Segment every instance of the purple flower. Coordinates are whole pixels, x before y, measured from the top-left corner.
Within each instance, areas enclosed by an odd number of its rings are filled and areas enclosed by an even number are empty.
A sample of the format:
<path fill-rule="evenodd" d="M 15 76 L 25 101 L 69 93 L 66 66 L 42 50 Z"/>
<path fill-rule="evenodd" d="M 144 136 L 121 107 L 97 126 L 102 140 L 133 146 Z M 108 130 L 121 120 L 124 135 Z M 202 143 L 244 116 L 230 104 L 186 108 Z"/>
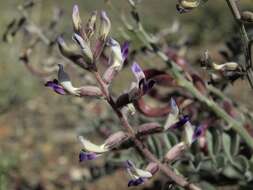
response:
<path fill-rule="evenodd" d="M 123 61 L 124 62 L 128 56 L 129 52 L 129 42 L 126 41 L 126 43 L 125 41 L 121 47 L 121 50 Z"/>
<path fill-rule="evenodd" d="M 58 80 L 54 79 L 53 81 L 48 81 L 45 85 L 45 86 L 50 88 L 56 92 L 58 94 L 62 95 L 66 95 L 66 92 L 62 86 L 60 85 L 59 84 Z"/>
<path fill-rule="evenodd" d="M 129 160 L 128 159 L 125 163 L 125 166 L 131 178 L 128 182 L 128 187 L 133 186 L 137 186 L 142 184 L 147 180 L 153 176 L 151 172 L 147 170 L 142 170 L 144 169 L 137 168 L 133 162 Z"/>
<path fill-rule="evenodd" d="M 131 68 L 131 69 L 137 80 L 139 90 L 140 89 L 143 95 L 144 94 L 145 94 L 154 86 L 155 82 L 154 80 L 146 80 L 145 75 L 143 71 L 139 65 L 135 62 L 134 62 Z"/>
<path fill-rule="evenodd" d="M 142 184 L 146 181 L 146 178 L 140 177 L 136 179 L 133 179 L 129 180 L 128 185 L 128 187 L 141 185 Z"/>
<path fill-rule="evenodd" d="M 93 160 L 97 158 L 98 156 L 96 153 L 92 152 L 86 152 L 85 150 L 81 150 L 79 154 L 79 162 L 85 161 L 88 160 Z"/>

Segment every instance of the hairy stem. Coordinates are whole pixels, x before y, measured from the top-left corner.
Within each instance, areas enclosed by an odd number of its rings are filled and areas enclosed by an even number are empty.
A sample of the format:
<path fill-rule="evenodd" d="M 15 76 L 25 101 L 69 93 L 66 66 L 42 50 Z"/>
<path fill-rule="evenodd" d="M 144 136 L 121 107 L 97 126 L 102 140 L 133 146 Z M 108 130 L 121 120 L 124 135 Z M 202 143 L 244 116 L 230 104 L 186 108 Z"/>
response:
<path fill-rule="evenodd" d="M 127 116 L 119 109 L 115 106 L 115 103 L 108 90 L 108 86 L 102 79 L 99 73 L 95 72 L 94 74 L 98 83 L 99 83 L 101 89 L 108 102 L 117 115 L 121 122 L 123 127 L 127 130 L 132 137 L 135 145 L 136 147 L 143 155 L 145 157 L 150 161 L 157 163 L 161 171 L 167 176 L 175 183 L 180 186 L 190 190 L 201 190 L 200 188 L 193 184 L 189 182 L 183 177 L 179 175 L 175 174 L 175 172 L 166 165 L 161 163 L 149 150 L 142 141 L 135 137 L 135 132 L 133 128 L 128 121 Z"/>

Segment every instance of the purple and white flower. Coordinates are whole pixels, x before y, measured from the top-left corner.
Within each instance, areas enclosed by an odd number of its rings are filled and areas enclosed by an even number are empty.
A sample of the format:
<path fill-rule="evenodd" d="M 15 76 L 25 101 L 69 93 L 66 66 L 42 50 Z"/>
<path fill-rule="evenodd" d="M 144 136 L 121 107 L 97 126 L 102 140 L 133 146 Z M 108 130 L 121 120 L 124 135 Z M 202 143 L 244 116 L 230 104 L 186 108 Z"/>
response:
<path fill-rule="evenodd" d="M 131 178 L 128 182 L 128 187 L 133 186 L 137 186 L 142 184 L 147 180 L 153 176 L 151 172 L 150 171 L 137 168 L 133 162 L 129 160 L 127 160 L 125 164 L 125 166 L 127 170 L 127 171 Z"/>
<path fill-rule="evenodd" d="M 141 92 L 142 95 L 145 94 L 154 86 L 155 82 L 155 81 L 151 79 L 152 80 L 147 80 L 143 71 L 139 65 L 138 63 L 134 62 L 131 67 L 131 69 L 137 81 L 137 85 L 135 83 L 135 86 L 139 86 L 138 87 L 138 88 Z M 134 84 L 132 85 L 133 87 L 134 85 Z"/>
<path fill-rule="evenodd" d="M 109 151 L 110 150 L 105 144 L 99 145 L 97 145 L 84 138 L 83 136 L 79 136 L 78 138 L 82 145 L 83 145 L 83 149 L 80 151 L 79 156 L 79 161 L 81 162 L 87 160 L 93 160 L 100 156 L 102 154 Z"/>

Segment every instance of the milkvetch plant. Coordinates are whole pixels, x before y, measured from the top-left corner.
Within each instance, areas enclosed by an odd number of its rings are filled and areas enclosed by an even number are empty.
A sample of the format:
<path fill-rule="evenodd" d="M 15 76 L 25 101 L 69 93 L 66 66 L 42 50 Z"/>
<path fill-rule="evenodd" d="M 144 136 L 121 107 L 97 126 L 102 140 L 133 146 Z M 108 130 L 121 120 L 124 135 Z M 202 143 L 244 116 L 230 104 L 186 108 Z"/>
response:
<path fill-rule="evenodd" d="M 250 123 L 253 119 L 252 114 L 247 109 L 225 95 L 223 91 L 228 85 L 242 78 L 246 78 L 251 85 L 252 81 L 251 53 L 252 43 L 245 29 L 245 24 L 252 23 L 252 13 L 248 11 L 240 12 L 237 4 L 232 0 L 226 1 L 242 34 L 242 43 L 236 38 L 227 43 L 228 51 L 219 51 L 225 60 L 221 63 L 215 61 L 206 50 L 199 61 L 209 74 L 210 78 L 208 83 L 194 70 L 190 66 L 189 62 L 184 56 L 185 49 L 188 44 L 178 45 L 180 49 L 175 49 L 166 43 L 161 44 L 160 39 L 146 31 L 138 11 L 138 1 L 129 0 L 132 18 L 131 22 L 116 12 L 117 16 L 125 27 L 123 36 L 133 36 L 122 42 L 112 38 L 110 34 L 113 23 L 105 11 L 95 11 L 91 13 L 87 23 L 83 23 L 79 7 L 74 4 L 72 12 L 73 36 L 58 35 L 53 41 L 47 39 L 45 35 L 37 30 L 39 40 L 43 41 L 49 49 L 56 42 L 61 53 L 68 61 L 92 74 L 97 84 L 77 86 L 71 80 L 71 74 L 65 71 L 68 64 L 60 64 L 56 59 L 58 76 L 55 80 L 55 72 L 51 73 L 41 72 L 30 65 L 30 54 L 35 43 L 20 55 L 20 59 L 32 73 L 43 78 L 46 86 L 58 94 L 82 98 L 86 97 L 97 98 L 102 101 L 106 101 L 120 121 L 122 128 L 106 136 L 104 142 L 100 144 L 91 141 L 85 136 L 77 136 L 80 143 L 79 161 L 83 162 L 101 158 L 106 154 L 121 153 L 118 159 L 131 178 L 126 184 L 130 187 L 144 184 L 160 172 L 164 173 L 172 184 L 188 189 L 198 189 L 205 188 L 201 180 L 217 184 L 231 178 L 240 181 L 241 187 L 253 181 L 252 166 L 253 131 Z M 128 70 L 135 78 L 123 92 L 118 94 L 113 92 L 113 82 L 123 69 Z M 189 14 L 204 5 L 208 1 L 198 0 L 178 0 L 176 8 L 180 13 Z M 148 53 L 158 58 L 166 66 L 162 70 L 152 64 L 153 68 L 143 69 L 132 54 L 138 54 L 146 58 Z M 130 45 L 135 40 L 140 42 L 142 46 L 142 51 L 133 52 Z M 164 107 L 150 107 L 147 97 L 165 104 Z M 4 36 L 5 40 L 11 39 L 9 32 L 17 27 L 14 23 L 10 23 Z M 139 125 L 131 121 L 138 113 L 145 115 L 145 119 L 139 118 Z M 160 86 L 170 90 L 165 95 L 158 90 Z M 23 14 L 31 6 L 23 5 L 20 9 Z M 19 27 L 28 27 L 32 23 L 24 24 L 21 18 Z M 140 165 L 135 158 L 139 155 L 143 156 L 143 160 Z M 213 176 L 214 180 L 210 181 L 203 173 Z M 129 150 L 135 152 L 127 156 L 123 153 Z M 114 5 L 109 3 L 111 10 L 115 12 Z M 244 62 L 239 59 L 242 55 L 246 56 Z M 153 118 L 164 118 L 154 123 Z M 237 52 L 242 45 L 243 52 Z M 67 38 L 72 39 L 72 43 L 67 42 Z M 177 32 L 177 27 L 170 31 Z M 30 18 L 24 16 L 25 20 Z M 103 72 L 100 66 L 104 68 Z"/>

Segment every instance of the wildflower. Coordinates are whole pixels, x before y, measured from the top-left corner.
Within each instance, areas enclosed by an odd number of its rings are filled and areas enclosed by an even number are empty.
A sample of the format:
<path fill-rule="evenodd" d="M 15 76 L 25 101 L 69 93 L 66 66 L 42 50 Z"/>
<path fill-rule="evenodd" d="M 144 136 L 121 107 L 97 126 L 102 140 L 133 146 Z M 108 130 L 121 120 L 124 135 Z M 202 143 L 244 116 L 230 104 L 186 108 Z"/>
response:
<path fill-rule="evenodd" d="M 96 97 L 101 97 L 103 96 L 102 92 L 98 87 L 94 86 L 82 86 L 78 88 L 74 87 L 68 75 L 64 70 L 63 65 L 59 64 L 58 77 L 58 79 L 54 79 L 53 81 L 48 81 L 45 85 L 45 86 L 50 88 L 60 95 L 64 95 L 69 94 L 81 97 L 85 96 Z"/>
<path fill-rule="evenodd" d="M 82 144 L 84 148 L 80 151 L 79 156 L 79 161 L 81 162 L 85 160 L 93 160 L 100 156 L 102 154 L 109 151 L 109 149 L 104 145 L 106 144 L 98 145 L 94 144 L 88 140 L 81 136 L 78 137 L 78 138 L 81 143 Z"/>
<path fill-rule="evenodd" d="M 102 11 L 100 15 L 100 22 L 101 20 L 99 31 L 99 38 L 103 41 L 105 41 L 109 33 L 111 28 L 111 24 L 110 20 L 107 15 L 105 11 Z"/>
<path fill-rule="evenodd" d="M 172 97 L 170 102 L 171 112 L 169 114 L 165 124 L 164 129 L 165 131 L 169 129 L 170 128 L 178 128 L 182 126 L 188 121 L 189 121 L 189 117 L 186 115 L 180 117 L 179 114 L 179 109 L 177 105 L 175 100 Z"/>
<path fill-rule="evenodd" d="M 184 129 L 183 142 L 185 142 L 185 144 L 189 146 L 199 138 L 203 133 L 203 127 L 199 126 L 201 127 L 195 127 L 188 121 L 187 121 L 184 126 Z"/>
<path fill-rule="evenodd" d="M 111 38 L 110 38 L 107 43 L 108 44 L 111 50 L 111 54 L 109 58 L 109 62 L 110 66 L 105 72 L 103 75 L 103 80 L 108 84 L 110 84 L 113 79 L 123 67 L 123 64 L 127 57 L 129 52 L 129 43 L 127 42 L 125 42 L 121 47 L 117 41 Z"/>
<path fill-rule="evenodd" d="M 127 160 L 125 164 L 127 171 L 131 178 L 128 183 L 128 187 L 133 186 L 137 186 L 142 184 L 147 180 L 153 176 L 153 175 L 150 171 L 137 168 L 133 162 L 129 160 Z M 149 169 L 154 168 L 149 166 Z M 157 167 L 157 165 L 155 165 L 156 169 Z M 159 170 L 155 169 L 157 170 L 155 172 Z"/>
<path fill-rule="evenodd" d="M 143 71 L 139 65 L 135 62 L 134 64 L 133 62 L 132 68 L 131 66 L 132 71 L 135 76 L 137 80 L 138 87 L 141 92 L 141 94 L 145 94 L 154 86 L 155 82 L 154 80 L 146 80 L 145 75 Z"/>
<path fill-rule="evenodd" d="M 120 44 L 115 40 L 112 38 L 110 38 L 107 43 L 107 46 L 108 44 L 111 50 L 111 54 L 109 58 L 109 64 L 117 70 L 121 70 L 121 69 L 123 65 L 123 56 L 122 56 Z"/>
<path fill-rule="evenodd" d="M 88 140 L 81 136 L 78 137 L 84 148 L 80 151 L 79 155 L 79 159 L 80 161 L 89 160 L 93 160 L 95 159 L 104 153 L 105 153 L 115 148 L 120 147 L 123 143 L 127 142 L 130 138 L 128 134 L 124 132 L 120 131 L 118 132 L 117 132 L 108 137 L 103 144 L 99 145 L 94 144 Z"/>

